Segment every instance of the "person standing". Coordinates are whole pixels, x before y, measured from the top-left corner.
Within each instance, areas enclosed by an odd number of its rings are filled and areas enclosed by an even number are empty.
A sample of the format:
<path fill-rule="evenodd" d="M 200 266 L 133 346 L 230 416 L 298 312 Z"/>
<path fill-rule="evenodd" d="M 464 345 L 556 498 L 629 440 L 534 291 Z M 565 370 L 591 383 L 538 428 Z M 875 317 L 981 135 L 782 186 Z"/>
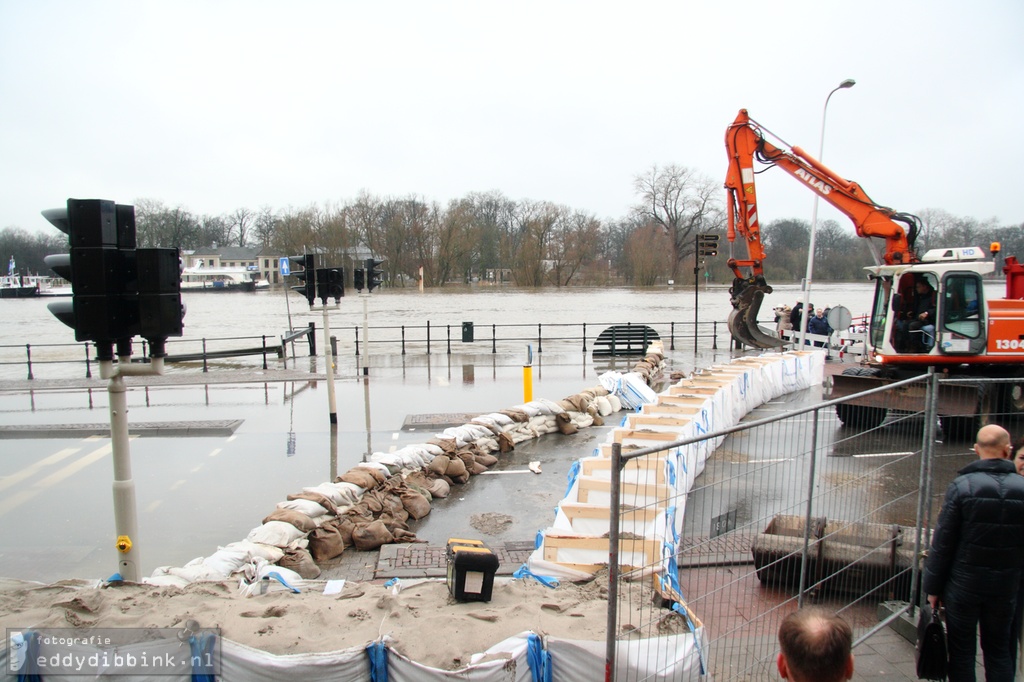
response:
<path fill-rule="evenodd" d="M 931 606 L 945 605 L 946 615 L 950 682 L 975 681 L 976 636 L 980 628 L 986 682 L 1012 682 L 1014 674 L 1009 646 L 1018 588 L 1024 564 L 1024 477 L 1018 475 L 1010 457 L 1011 449 L 1010 436 L 1004 428 L 991 424 L 979 429 L 974 449 L 979 459 L 963 468 L 948 488 L 925 564 L 922 585 Z"/>
<path fill-rule="evenodd" d="M 821 607 L 805 607 L 788 615 L 780 625 L 778 636 L 781 650 L 777 658 L 777 667 L 781 677 L 796 682 L 839 682 L 853 678 L 854 660 L 852 653 L 852 630 L 849 624 L 837 615 Z"/>
<path fill-rule="evenodd" d="M 824 311 L 820 308 L 814 311 L 814 315 L 808 319 L 807 328 L 807 333 L 811 333 L 824 336 L 829 336 L 834 332 L 824 315 Z M 826 341 L 815 341 L 814 345 L 818 347 L 822 347 L 826 345 Z"/>

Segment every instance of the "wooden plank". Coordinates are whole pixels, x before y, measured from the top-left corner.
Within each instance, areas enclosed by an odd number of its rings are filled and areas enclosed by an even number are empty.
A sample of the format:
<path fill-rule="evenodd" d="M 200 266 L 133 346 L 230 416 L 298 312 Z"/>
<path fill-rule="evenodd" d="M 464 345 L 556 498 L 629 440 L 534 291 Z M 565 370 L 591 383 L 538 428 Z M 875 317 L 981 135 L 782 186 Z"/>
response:
<path fill-rule="evenodd" d="M 684 381 L 670 387 L 668 395 L 705 395 L 709 396 L 717 394 L 719 390 L 706 386 L 702 386 L 691 383 L 693 382 Z"/>
<path fill-rule="evenodd" d="M 688 406 L 692 407 L 703 408 L 707 403 L 707 398 L 703 397 L 686 395 L 659 395 L 658 401 L 657 405 Z"/>
<path fill-rule="evenodd" d="M 627 418 L 630 428 L 637 428 L 644 425 L 670 427 L 682 427 L 690 424 L 692 420 L 678 417 L 634 415 L 627 416 Z"/>
<path fill-rule="evenodd" d="M 646 415 L 653 414 L 678 415 L 685 415 L 692 416 L 701 413 L 701 407 L 692 406 L 676 405 L 668 403 L 658 403 L 656 404 L 643 404 L 641 413 Z"/>
<path fill-rule="evenodd" d="M 679 438 L 678 434 L 667 432 L 662 432 L 647 430 L 620 429 L 613 430 L 613 436 L 614 442 L 621 443 L 626 439 L 645 440 L 661 442 L 671 442 Z"/>
<path fill-rule="evenodd" d="M 569 502 L 562 502 L 559 507 L 570 520 L 577 518 L 588 519 L 610 520 L 610 510 L 607 506 Z M 639 521 L 650 523 L 657 517 L 659 510 L 648 508 L 621 509 L 620 518 L 624 521 L 634 522 Z"/>

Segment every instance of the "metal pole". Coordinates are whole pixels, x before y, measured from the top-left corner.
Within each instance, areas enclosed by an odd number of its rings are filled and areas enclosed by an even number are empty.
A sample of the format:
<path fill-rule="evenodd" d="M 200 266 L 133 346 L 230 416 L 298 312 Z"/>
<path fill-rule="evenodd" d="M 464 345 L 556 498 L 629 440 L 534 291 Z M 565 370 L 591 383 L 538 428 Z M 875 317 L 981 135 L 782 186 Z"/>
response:
<path fill-rule="evenodd" d="M 812 516 L 816 469 L 819 412 L 816 408 L 813 412 L 811 452 L 805 521 L 803 548 L 802 552 L 798 598 L 798 608 L 803 606 L 806 588 L 807 572 L 809 560 L 809 541 Z"/>
<path fill-rule="evenodd" d="M 325 353 L 325 365 L 328 393 L 330 425 L 337 425 L 337 414 L 334 377 L 335 358 L 331 350 L 330 324 L 329 321 L 328 306 L 323 305 L 323 333 Z"/>
<path fill-rule="evenodd" d="M 619 561 L 620 510 L 622 458 L 621 443 L 612 443 L 611 454 L 611 467 L 609 524 L 608 603 L 606 627 L 605 682 L 613 682 L 615 675 L 618 593 Z"/>
<path fill-rule="evenodd" d="M 799 333 L 799 346 L 802 350 L 805 343 L 812 284 L 813 263 L 815 248 L 817 218 L 819 195 L 815 192 L 812 214 L 808 256 L 804 286 L 803 308 Z M 828 103 L 832 95 L 838 90 L 852 87 L 856 82 L 852 79 L 846 79 L 830 92 L 824 104 L 821 125 L 818 161 L 823 163 L 823 147 L 825 136 L 825 126 Z"/>
<path fill-rule="evenodd" d="M 917 513 L 914 558 L 912 566 L 911 589 L 909 600 L 911 604 L 911 617 L 915 615 L 918 604 L 917 595 L 920 578 L 919 564 L 924 546 L 925 527 L 930 528 L 930 522 L 932 483 L 932 469 L 934 450 L 939 385 L 938 380 L 939 376 L 931 366 L 928 371 L 924 413 L 925 425 L 923 436 L 919 483 L 919 496 Z"/>
<path fill-rule="evenodd" d="M 126 388 L 121 374 L 114 374 L 110 379 L 108 386 L 108 397 L 110 416 L 112 457 L 114 473 L 114 479 L 112 487 L 115 517 L 116 546 L 119 553 L 119 572 L 123 580 L 131 582 L 139 582 L 139 560 L 138 551 L 134 544 L 138 537 L 135 486 L 132 477 L 127 412 Z M 101 361 L 102 364 L 110 361 Z"/>
<path fill-rule="evenodd" d="M 368 376 L 369 362 L 369 345 L 368 322 L 368 304 L 369 293 L 359 293 L 363 303 L 363 339 L 364 349 L 362 367 L 364 376 Z"/>

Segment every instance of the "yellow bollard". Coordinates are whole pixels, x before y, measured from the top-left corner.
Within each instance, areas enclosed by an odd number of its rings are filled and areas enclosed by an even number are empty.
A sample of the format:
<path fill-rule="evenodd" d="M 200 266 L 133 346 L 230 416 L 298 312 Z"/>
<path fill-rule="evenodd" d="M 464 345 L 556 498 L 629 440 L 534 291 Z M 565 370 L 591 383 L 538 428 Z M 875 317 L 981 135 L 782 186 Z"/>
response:
<path fill-rule="evenodd" d="M 532 402 L 533 396 L 532 365 L 523 365 L 523 383 L 524 403 Z"/>

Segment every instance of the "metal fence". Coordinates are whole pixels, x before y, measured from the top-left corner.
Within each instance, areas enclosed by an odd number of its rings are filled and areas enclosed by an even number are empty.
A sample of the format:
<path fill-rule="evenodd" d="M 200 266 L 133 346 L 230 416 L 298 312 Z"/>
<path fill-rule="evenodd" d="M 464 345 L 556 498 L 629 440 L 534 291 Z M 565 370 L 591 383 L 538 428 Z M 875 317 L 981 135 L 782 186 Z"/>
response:
<path fill-rule="evenodd" d="M 922 388 L 925 400 L 912 409 L 890 409 L 881 425 L 864 431 L 842 425 L 835 409 L 851 398 L 825 402 L 663 446 L 624 451 L 619 443 L 610 447 L 612 477 L 610 525 L 608 667 L 618 682 L 637 679 L 674 679 L 671 665 L 654 660 L 664 652 L 620 645 L 640 632 L 663 632 L 674 613 L 665 608 L 675 598 L 682 602 L 690 628 L 705 628 L 700 668 L 716 680 L 758 680 L 774 678 L 778 627 L 786 615 L 804 604 L 819 604 L 835 610 L 855 627 L 855 648 L 920 601 L 917 558 L 926 546 L 946 488 L 958 469 L 975 458 L 968 445 L 982 422 L 1017 428 L 1014 411 L 938 415 L 938 391 L 991 394 L 1011 394 L 1016 383 L 1006 379 L 943 380 L 933 373 L 874 390 L 895 405 L 908 406 L 895 395 Z M 617 549 L 634 521 L 674 507 L 675 522 L 667 522 L 671 560 L 655 555 L 646 566 L 620 566 Z M 714 451 L 688 491 L 665 494 L 666 486 L 652 472 L 662 471 L 659 461 L 700 446 Z M 656 597 L 635 588 L 635 582 L 652 582 Z M 647 657 L 641 665 L 615 657 Z M 957 439 L 968 424 L 970 439 Z M 678 584 L 664 578 L 666 573 L 678 576 Z M 628 623 L 619 613 L 632 614 Z"/>

